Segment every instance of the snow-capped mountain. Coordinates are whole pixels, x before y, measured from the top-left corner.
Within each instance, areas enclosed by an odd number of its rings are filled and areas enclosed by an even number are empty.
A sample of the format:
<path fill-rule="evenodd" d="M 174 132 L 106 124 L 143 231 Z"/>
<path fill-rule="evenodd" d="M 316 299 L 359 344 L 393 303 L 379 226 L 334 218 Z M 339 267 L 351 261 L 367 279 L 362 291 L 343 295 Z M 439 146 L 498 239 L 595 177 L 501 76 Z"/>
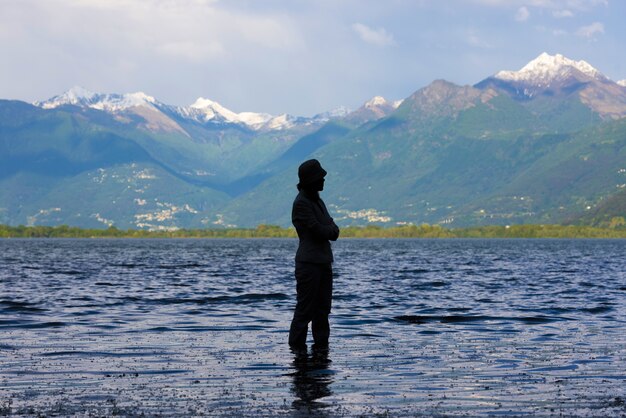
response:
<path fill-rule="evenodd" d="M 626 79 L 621 80 L 617 81 L 617 84 L 621 86 L 626 87 Z"/>
<path fill-rule="evenodd" d="M 200 97 L 191 105 L 187 107 L 177 107 L 176 112 L 183 117 L 196 121 L 203 124 L 211 122 L 216 123 L 227 123 L 244 125 L 254 130 L 261 130 L 265 129 L 274 130 L 288 129 L 294 126 L 296 118 L 286 114 L 275 116 L 265 113 L 246 112 L 236 113 L 212 100 Z"/>
<path fill-rule="evenodd" d="M 517 71 L 501 71 L 476 84 L 475 87 L 484 90 L 491 88 L 497 91 L 506 93 L 515 99 L 532 103 L 535 99 L 556 100 L 571 98 L 575 99 L 592 110 L 603 118 L 620 118 L 626 116 L 626 92 L 622 86 L 611 80 L 584 60 L 576 61 L 559 54 L 553 55 L 543 53 Z"/>
<path fill-rule="evenodd" d="M 214 101 L 200 97 L 190 107 L 181 107 L 177 108 L 178 112 L 183 116 L 193 119 L 201 123 L 216 122 L 242 124 L 254 130 L 279 130 L 291 128 L 295 126 L 315 125 L 325 123 L 332 119 L 340 118 L 348 114 L 350 110 L 344 107 L 340 107 L 327 112 L 317 114 L 312 117 L 295 116 L 287 114 L 282 114 L 277 116 L 265 113 L 247 112 L 236 113 L 226 108 Z"/>
<path fill-rule="evenodd" d="M 34 106 L 15 100 L 0 100 L 0 223 L 42 225 L 66 224 L 94 228 L 112 224 L 119 228 L 201 228 L 226 226 L 255 227 L 259 223 L 289 225 L 289 215 L 284 209 L 293 198 L 296 170 L 301 161 L 317 156 L 333 169 L 335 211 L 346 225 L 424 223 L 439 224 L 538 223 L 569 218 L 579 211 L 598 213 L 590 209 L 624 189 L 624 157 L 620 153 L 626 143 L 626 87 L 604 77 L 590 65 L 562 57 L 542 55 L 518 71 L 496 72 L 474 88 L 436 80 L 397 103 L 376 95 L 347 116 L 345 108 L 308 118 L 233 111 L 210 99 L 202 98 L 186 106 L 169 106 L 143 93 L 102 94 L 76 88 Z M 345 117 L 337 123 L 322 124 L 332 117 Z"/>
<path fill-rule="evenodd" d="M 44 109 L 52 109 L 69 105 L 102 111 L 112 115 L 117 120 L 124 123 L 130 123 L 134 121 L 145 129 L 154 132 L 160 131 L 181 133 L 186 136 L 190 136 L 180 125 L 167 114 L 168 106 L 158 101 L 153 97 L 141 92 L 118 94 L 111 94 L 95 93 L 79 86 L 75 86 L 64 93 L 53 97 L 48 100 L 32 103 Z"/>
<path fill-rule="evenodd" d="M 560 54 L 550 55 L 544 52 L 517 71 L 501 71 L 475 85 L 479 88 L 493 87 L 507 90 L 510 94 L 519 99 L 531 99 L 542 95 L 569 94 L 584 87 L 589 84 L 616 84 L 584 60 L 577 61 L 567 58 Z"/>
<path fill-rule="evenodd" d="M 155 98 L 142 92 L 122 94 L 102 94 L 92 92 L 79 86 L 75 86 L 63 94 L 56 96 L 44 101 L 33 103 L 36 105 L 45 109 L 50 109 L 65 105 L 73 105 L 81 107 L 86 107 L 111 112 L 119 112 L 134 107 L 141 106 L 153 108 L 160 104 Z"/>
<path fill-rule="evenodd" d="M 402 104 L 403 100 L 387 101 L 384 97 L 380 96 L 375 96 L 364 104 L 363 107 L 370 109 L 377 109 L 385 107 L 390 107 L 396 109 Z"/>
<path fill-rule="evenodd" d="M 344 106 L 340 106 L 340 107 L 321 113 L 314 115 L 313 119 L 323 120 L 327 120 L 344 117 L 350 113 L 352 110 Z"/>
<path fill-rule="evenodd" d="M 272 131 L 283 130 L 299 126 L 305 126 L 322 124 L 332 119 L 343 117 L 350 112 L 345 106 L 328 112 L 318 114 L 310 118 L 282 114 L 277 116 L 265 113 L 247 112 L 235 112 L 210 99 L 200 97 L 192 104 L 188 106 L 174 106 L 165 104 L 142 92 L 119 94 L 110 94 L 96 93 L 76 85 L 64 93 L 43 101 L 34 102 L 33 104 L 45 109 L 53 109 L 65 105 L 69 105 L 100 110 L 116 115 L 128 112 L 145 116 L 148 111 L 153 119 L 158 112 L 158 118 L 178 117 L 204 125 L 209 124 L 233 124 L 243 126 L 254 131 Z M 183 130 L 173 120 L 170 125 L 177 125 L 176 130 Z"/>
<path fill-rule="evenodd" d="M 550 55 L 544 52 L 531 61 L 518 71 L 501 71 L 495 74 L 494 78 L 507 81 L 524 82 L 540 85 L 548 84 L 554 81 L 563 80 L 574 75 L 574 70 L 592 78 L 599 80 L 607 80 L 607 77 L 584 60 L 576 61 L 570 59 L 560 54 Z"/>
<path fill-rule="evenodd" d="M 398 108 L 403 101 L 404 100 L 390 101 L 386 100 L 383 96 L 376 96 L 366 102 L 358 109 L 346 116 L 346 120 L 353 123 L 364 123 L 370 121 L 377 120 L 387 116 Z"/>

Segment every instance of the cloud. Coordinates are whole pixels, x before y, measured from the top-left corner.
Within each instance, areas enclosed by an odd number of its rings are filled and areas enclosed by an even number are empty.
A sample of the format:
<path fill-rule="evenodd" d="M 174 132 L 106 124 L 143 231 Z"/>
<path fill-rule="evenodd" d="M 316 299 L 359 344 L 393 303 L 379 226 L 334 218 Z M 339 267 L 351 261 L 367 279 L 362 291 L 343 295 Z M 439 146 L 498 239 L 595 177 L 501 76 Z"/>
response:
<path fill-rule="evenodd" d="M 284 75 L 295 60 L 311 50 L 298 14 L 267 8 L 258 10 L 245 7 L 234 7 L 234 3 L 196 0 L 30 0 L 8 1 L 0 0 L 0 50 L 3 60 L 0 70 L 0 89 L 3 98 L 11 97 L 29 100 L 40 100 L 61 92 L 76 83 L 98 92 L 144 91 L 174 105 L 188 103 L 201 94 L 231 104 L 239 100 L 271 96 L 270 87 L 287 84 L 290 74 Z M 261 77 L 278 81 L 262 84 L 254 81 Z M 6 80 L 20 80 L 12 83 Z"/>
<path fill-rule="evenodd" d="M 525 22 L 530 17 L 530 13 L 527 7 L 523 6 L 518 9 L 515 15 L 515 20 L 519 22 Z"/>
<path fill-rule="evenodd" d="M 567 9 L 562 9 L 564 10 L 556 10 L 552 12 L 552 15 L 557 18 L 569 18 L 574 17 L 574 13 L 571 11 Z"/>
<path fill-rule="evenodd" d="M 589 25 L 581 27 L 577 30 L 576 34 L 579 36 L 590 39 L 595 38 L 595 34 L 601 34 L 605 33 L 604 26 L 601 22 L 595 22 Z"/>
<path fill-rule="evenodd" d="M 131 45 L 168 56 L 198 60 L 219 55 L 225 50 L 245 46 L 273 49 L 288 49 L 298 44 L 299 36 L 296 26 L 284 15 L 254 14 L 229 10 L 213 0 L 144 0 L 140 1 L 126 0 L 52 0 L 51 2 L 63 11 L 63 16 L 57 16 L 57 20 L 79 22 L 78 24 L 68 24 L 63 29 L 59 23 L 56 32 L 69 34 L 77 28 L 84 30 L 84 26 L 89 25 L 103 33 L 109 33 L 107 37 L 94 40 L 104 44 L 119 42 L 123 45 Z M 87 32 L 87 36 L 94 38 L 98 36 Z"/>
<path fill-rule="evenodd" d="M 124 92 L 141 90 L 169 104 L 189 104 L 199 96 L 209 97 L 236 111 L 256 111 L 312 115 L 340 105 L 358 106 L 375 93 L 400 99 L 436 78 L 443 78 L 460 83 L 474 82 L 511 62 L 518 63 L 547 47 L 555 51 L 568 51 L 612 34 L 609 29 L 620 24 L 621 2 L 611 1 L 610 9 L 603 7 L 604 2 L 589 0 L 446 0 L 441 2 L 396 0 L 387 2 L 372 0 L 318 1 L 177 0 L 0 0 L 0 98 L 43 100 L 77 84 L 98 92 Z M 577 33 L 577 29 L 593 22 L 603 22 L 605 35 L 592 27 Z M 525 24 L 512 20 L 517 12 L 524 13 L 525 8 L 530 14 Z M 619 45 L 601 45 L 597 48 L 619 49 Z M 567 18 L 565 10 L 571 11 L 574 17 Z M 558 28 L 568 32 L 552 32 Z"/>
<path fill-rule="evenodd" d="M 352 26 L 353 31 L 364 41 L 373 45 L 380 46 L 385 46 L 394 45 L 395 43 L 393 36 L 387 32 L 384 28 L 373 29 L 363 24 L 359 23 L 354 23 Z"/>

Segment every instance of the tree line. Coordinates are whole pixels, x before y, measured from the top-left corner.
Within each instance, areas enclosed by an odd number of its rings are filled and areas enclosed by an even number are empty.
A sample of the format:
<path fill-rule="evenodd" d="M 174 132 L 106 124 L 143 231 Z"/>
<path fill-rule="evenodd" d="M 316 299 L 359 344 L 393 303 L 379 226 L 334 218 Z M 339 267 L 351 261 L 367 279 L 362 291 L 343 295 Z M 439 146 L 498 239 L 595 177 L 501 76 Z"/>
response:
<path fill-rule="evenodd" d="M 341 229 L 341 238 L 626 238 L 626 227 L 605 228 L 577 225 L 536 225 L 486 226 L 459 228 L 446 228 L 439 225 L 421 224 L 423 225 L 407 225 L 391 227 L 383 227 L 376 225 L 345 227 Z M 165 231 L 152 231 L 137 229 L 122 230 L 113 226 L 106 229 L 94 229 L 73 227 L 65 225 L 55 226 L 18 226 L 0 225 L 0 238 L 297 238 L 294 227 L 286 228 L 274 225 L 260 225 L 255 228 L 191 229 L 181 229 Z"/>

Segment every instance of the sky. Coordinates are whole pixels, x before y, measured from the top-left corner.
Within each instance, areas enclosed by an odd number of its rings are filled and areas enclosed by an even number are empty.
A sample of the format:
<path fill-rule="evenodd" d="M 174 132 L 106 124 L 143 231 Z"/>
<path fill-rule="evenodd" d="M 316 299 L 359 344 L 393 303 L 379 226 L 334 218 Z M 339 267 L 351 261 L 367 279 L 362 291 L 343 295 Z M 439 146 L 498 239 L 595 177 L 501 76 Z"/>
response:
<path fill-rule="evenodd" d="M 99 93 L 125 93 L 142 91 L 167 104 L 187 106 L 200 97 L 209 98 L 236 112 L 248 111 L 309 116 L 343 106 L 354 109 L 378 94 L 390 100 L 402 99 L 439 78 L 463 85 L 476 83 L 500 70 L 517 70 L 543 52 L 560 53 L 574 60 L 585 60 L 615 81 L 626 78 L 626 0 L 214 0 L 0 0 L 0 98 L 33 101 L 47 99 L 77 85 Z"/>

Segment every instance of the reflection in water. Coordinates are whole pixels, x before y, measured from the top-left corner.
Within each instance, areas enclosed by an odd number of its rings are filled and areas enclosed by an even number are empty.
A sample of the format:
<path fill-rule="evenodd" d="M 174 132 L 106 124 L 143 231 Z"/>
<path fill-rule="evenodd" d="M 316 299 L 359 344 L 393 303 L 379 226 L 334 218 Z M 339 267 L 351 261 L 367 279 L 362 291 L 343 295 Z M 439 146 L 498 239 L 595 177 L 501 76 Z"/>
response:
<path fill-rule="evenodd" d="M 291 375 L 293 379 L 292 391 L 296 398 L 292 405 L 294 409 L 304 412 L 318 411 L 328 405 L 318 401 L 322 398 L 332 395 L 332 391 L 330 386 L 333 382 L 333 376 L 334 372 L 329 368 L 330 362 L 328 348 L 319 348 L 314 345 L 310 355 L 306 349 L 293 349 L 294 358 L 293 365 L 294 371 Z"/>

